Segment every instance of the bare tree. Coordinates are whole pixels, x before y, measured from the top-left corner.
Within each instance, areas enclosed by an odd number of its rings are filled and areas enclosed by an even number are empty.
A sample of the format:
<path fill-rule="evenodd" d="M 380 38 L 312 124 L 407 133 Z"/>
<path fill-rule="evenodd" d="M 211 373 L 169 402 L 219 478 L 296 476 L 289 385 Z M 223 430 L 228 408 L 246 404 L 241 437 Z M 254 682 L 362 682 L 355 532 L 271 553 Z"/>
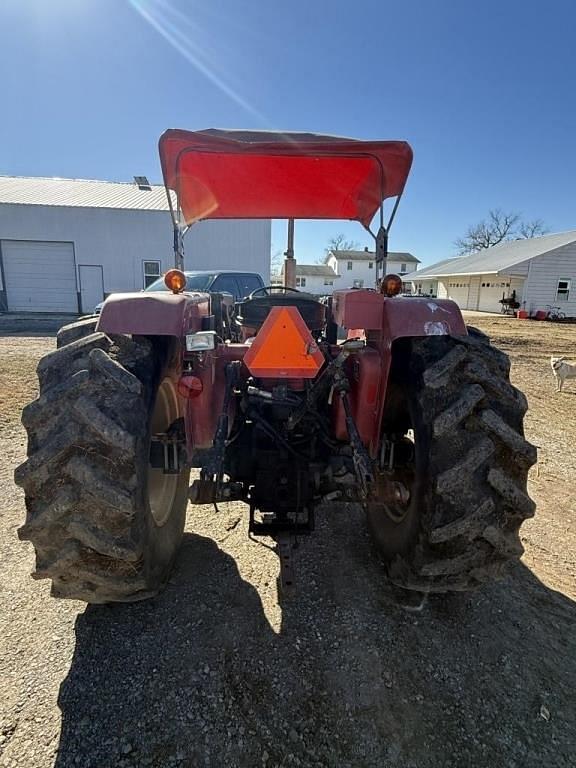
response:
<path fill-rule="evenodd" d="M 284 255 L 281 249 L 277 249 L 272 251 L 271 258 L 271 274 L 276 276 L 281 274 L 282 268 L 284 261 Z"/>
<path fill-rule="evenodd" d="M 505 212 L 500 209 L 493 209 L 489 211 L 488 217 L 477 224 L 469 227 L 464 236 L 456 240 L 454 244 L 458 250 L 458 256 L 464 256 L 509 240 L 535 237 L 544 234 L 549 231 L 541 219 L 530 221 L 522 221 L 520 214 L 512 212 Z"/>
<path fill-rule="evenodd" d="M 344 234 L 341 233 L 329 239 L 326 247 L 324 256 L 318 258 L 316 263 L 324 264 L 327 262 L 330 252 L 340 251 L 355 250 L 359 248 L 360 244 L 356 241 L 346 239 Z"/>
<path fill-rule="evenodd" d="M 529 238 L 541 236 L 546 234 L 550 231 L 549 227 L 545 225 L 542 219 L 534 219 L 536 220 L 523 222 L 519 225 L 518 232 L 520 238 Z"/>
<path fill-rule="evenodd" d="M 515 228 L 520 220 L 520 215 L 516 213 L 505 213 L 499 209 L 494 209 L 489 211 L 488 219 L 469 227 L 464 236 L 454 241 L 460 255 L 466 255 L 498 244 L 506 239 L 511 239 Z"/>

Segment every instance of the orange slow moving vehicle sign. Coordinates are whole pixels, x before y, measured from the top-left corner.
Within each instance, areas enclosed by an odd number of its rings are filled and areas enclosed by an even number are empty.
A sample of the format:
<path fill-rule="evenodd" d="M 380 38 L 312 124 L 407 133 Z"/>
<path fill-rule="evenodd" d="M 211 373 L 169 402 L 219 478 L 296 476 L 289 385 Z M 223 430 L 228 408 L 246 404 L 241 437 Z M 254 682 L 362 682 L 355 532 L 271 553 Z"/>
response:
<path fill-rule="evenodd" d="M 296 307 L 273 307 L 244 357 L 244 362 L 253 376 L 268 378 L 313 378 L 318 374 L 324 363 L 324 357 L 317 344 Z"/>

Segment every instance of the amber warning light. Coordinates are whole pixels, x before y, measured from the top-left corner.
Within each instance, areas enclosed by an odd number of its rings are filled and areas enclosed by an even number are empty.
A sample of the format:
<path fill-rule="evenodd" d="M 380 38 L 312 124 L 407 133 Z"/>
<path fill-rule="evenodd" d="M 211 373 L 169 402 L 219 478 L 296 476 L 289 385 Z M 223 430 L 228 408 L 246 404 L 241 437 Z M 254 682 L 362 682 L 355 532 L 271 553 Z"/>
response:
<path fill-rule="evenodd" d="M 181 292 L 185 289 L 186 283 L 186 277 L 184 273 L 177 269 L 172 269 L 164 274 L 164 282 L 169 290 L 176 294 Z"/>
<path fill-rule="evenodd" d="M 401 278 L 397 275 L 393 274 L 389 274 L 384 277 L 382 281 L 381 288 L 380 292 L 386 296 L 391 297 L 399 294 L 402 290 L 402 282 Z"/>
<path fill-rule="evenodd" d="M 269 378 L 313 378 L 318 374 L 324 363 L 324 356 L 312 336 L 301 315 L 296 307 L 273 307 L 244 357 L 244 362 L 254 377 Z"/>

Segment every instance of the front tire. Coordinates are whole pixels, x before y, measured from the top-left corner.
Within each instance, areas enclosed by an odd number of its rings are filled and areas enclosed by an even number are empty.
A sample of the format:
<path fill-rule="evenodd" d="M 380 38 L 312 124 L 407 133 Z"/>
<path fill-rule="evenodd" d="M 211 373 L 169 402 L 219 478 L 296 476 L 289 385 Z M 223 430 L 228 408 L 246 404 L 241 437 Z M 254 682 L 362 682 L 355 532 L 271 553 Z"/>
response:
<path fill-rule="evenodd" d="M 391 581 L 397 586 L 421 592 L 466 591 L 499 577 L 508 563 L 519 559 L 523 552 L 518 533 L 522 522 L 533 515 L 535 506 L 526 491 L 528 470 L 536 460 L 536 449 L 523 437 L 523 417 L 527 408 L 525 397 L 509 383 L 509 358 L 490 345 L 488 338 L 471 330 L 467 337 L 434 337 L 413 340 L 408 346 L 398 348 L 393 359 L 390 385 L 391 392 L 384 417 L 385 430 L 403 433 L 410 428 L 413 439 L 412 454 L 404 449 L 404 458 L 386 478 L 402 482 L 410 491 L 409 503 L 383 504 L 373 500 L 367 507 L 368 525 Z"/>
<path fill-rule="evenodd" d="M 23 410 L 22 421 L 28 433 L 28 459 L 15 472 L 15 481 L 24 488 L 27 513 L 26 522 L 19 532 L 20 538 L 32 541 L 36 552 L 36 578 L 51 578 L 53 596 L 77 599 L 92 603 L 140 600 L 156 594 L 166 582 L 182 537 L 186 513 L 189 470 L 159 478 L 163 471 L 153 469 L 150 463 L 151 434 L 164 431 L 181 417 L 176 385 L 177 367 L 168 341 L 120 336 L 112 338 L 95 331 L 95 320 L 91 318 L 64 327 L 58 334 L 58 349 L 41 360 L 38 366 L 40 397 Z"/>

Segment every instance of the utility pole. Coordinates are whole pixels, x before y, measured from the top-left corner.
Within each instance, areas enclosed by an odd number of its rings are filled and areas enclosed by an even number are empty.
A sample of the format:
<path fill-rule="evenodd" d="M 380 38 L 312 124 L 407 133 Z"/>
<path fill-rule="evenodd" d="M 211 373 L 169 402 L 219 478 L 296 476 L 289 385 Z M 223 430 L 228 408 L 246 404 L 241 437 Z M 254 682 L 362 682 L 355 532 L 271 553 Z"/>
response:
<path fill-rule="evenodd" d="M 284 286 L 290 288 L 296 288 L 296 261 L 294 257 L 294 219 L 288 219 L 288 226 L 287 249 L 284 254 L 286 258 L 284 262 Z"/>

